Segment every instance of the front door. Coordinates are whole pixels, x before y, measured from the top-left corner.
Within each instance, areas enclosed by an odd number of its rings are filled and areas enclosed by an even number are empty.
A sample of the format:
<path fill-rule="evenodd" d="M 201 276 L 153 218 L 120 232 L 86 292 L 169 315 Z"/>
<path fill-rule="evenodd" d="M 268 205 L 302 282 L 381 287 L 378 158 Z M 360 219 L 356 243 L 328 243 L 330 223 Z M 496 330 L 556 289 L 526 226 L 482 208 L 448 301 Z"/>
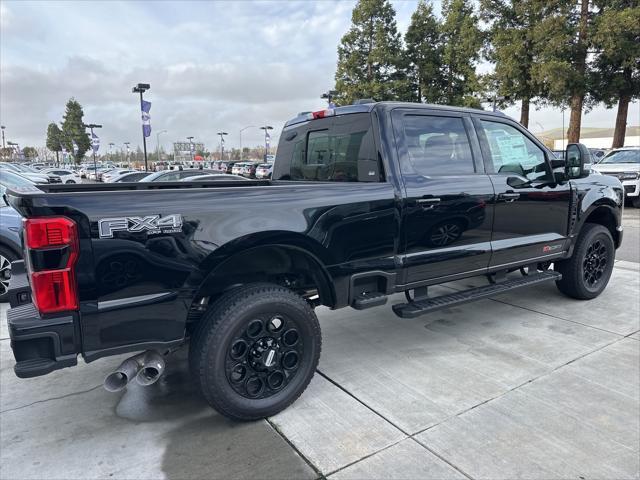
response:
<path fill-rule="evenodd" d="M 422 110 L 402 109 L 393 111 L 392 121 L 397 142 L 400 165 L 406 196 L 403 204 L 400 248 L 403 267 L 403 277 L 399 283 L 410 284 L 473 271 L 481 274 L 487 269 L 491 252 L 490 241 L 491 237 L 493 188 L 489 177 L 484 173 L 477 140 L 470 117 L 465 114 Z"/>
<path fill-rule="evenodd" d="M 474 119 L 485 162 L 485 166 L 493 184 L 496 195 L 492 243 L 491 267 L 521 263 L 527 260 L 544 260 L 562 253 L 569 246 L 568 237 L 569 208 L 571 195 L 569 182 L 556 183 L 547 154 L 536 138 L 519 125 L 506 119 L 480 116 Z"/>

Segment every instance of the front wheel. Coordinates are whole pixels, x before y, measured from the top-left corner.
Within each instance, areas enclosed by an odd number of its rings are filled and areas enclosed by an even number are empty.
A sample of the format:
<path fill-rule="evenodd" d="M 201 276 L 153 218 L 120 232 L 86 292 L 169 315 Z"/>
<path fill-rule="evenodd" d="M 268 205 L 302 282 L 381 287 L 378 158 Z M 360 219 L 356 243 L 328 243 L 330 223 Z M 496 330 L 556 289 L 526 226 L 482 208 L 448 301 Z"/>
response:
<path fill-rule="evenodd" d="M 223 415 L 236 420 L 255 420 L 276 414 L 294 402 L 304 391 L 314 374 L 318 363 L 321 347 L 320 327 L 315 313 L 305 300 L 288 289 L 272 284 L 250 284 L 229 292 L 212 305 L 203 318 L 191 341 L 189 356 L 190 368 L 197 385 L 208 403 Z"/>
<path fill-rule="evenodd" d="M 562 279 L 556 282 L 558 289 L 565 294 L 576 299 L 591 299 L 600 295 L 607 285 L 613 270 L 615 255 L 615 247 L 611 234 L 607 228 L 599 224 L 586 223 L 583 228 L 578 238 L 572 258 L 554 263 L 554 269 L 562 274 Z"/>
<path fill-rule="evenodd" d="M 633 207 L 636 208 L 640 208 L 640 196 L 636 196 L 638 197 L 633 197 L 631 201 Z"/>

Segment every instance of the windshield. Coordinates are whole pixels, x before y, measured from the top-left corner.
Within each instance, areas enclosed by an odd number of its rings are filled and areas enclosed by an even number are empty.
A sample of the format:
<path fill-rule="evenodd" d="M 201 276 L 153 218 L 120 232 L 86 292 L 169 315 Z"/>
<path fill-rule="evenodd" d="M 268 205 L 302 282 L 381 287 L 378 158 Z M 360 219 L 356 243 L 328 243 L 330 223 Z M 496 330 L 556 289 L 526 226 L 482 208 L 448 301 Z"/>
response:
<path fill-rule="evenodd" d="M 615 151 L 610 153 L 601 160 L 600 164 L 640 164 L 640 149 L 636 150 L 621 150 Z"/>

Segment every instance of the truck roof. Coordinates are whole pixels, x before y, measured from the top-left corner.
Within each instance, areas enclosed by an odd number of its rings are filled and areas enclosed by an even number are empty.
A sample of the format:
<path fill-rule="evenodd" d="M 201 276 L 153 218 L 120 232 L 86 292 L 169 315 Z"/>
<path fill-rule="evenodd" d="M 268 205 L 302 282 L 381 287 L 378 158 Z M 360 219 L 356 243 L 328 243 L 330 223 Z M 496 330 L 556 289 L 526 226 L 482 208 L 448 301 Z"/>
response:
<path fill-rule="evenodd" d="M 494 112 L 481 109 L 454 106 L 434 104 L 429 104 L 409 102 L 384 101 L 379 102 L 361 103 L 350 105 L 336 107 L 332 109 L 327 109 L 314 112 L 301 112 L 295 117 L 286 122 L 284 128 L 311 120 L 328 116 L 338 116 L 357 113 L 367 113 L 375 110 L 390 110 L 395 108 L 406 107 L 418 109 L 422 109 L 463 112 L 472 113 L 480 113 L 503 118 L 507 116 L 503 113 L 498 111 Z"/>

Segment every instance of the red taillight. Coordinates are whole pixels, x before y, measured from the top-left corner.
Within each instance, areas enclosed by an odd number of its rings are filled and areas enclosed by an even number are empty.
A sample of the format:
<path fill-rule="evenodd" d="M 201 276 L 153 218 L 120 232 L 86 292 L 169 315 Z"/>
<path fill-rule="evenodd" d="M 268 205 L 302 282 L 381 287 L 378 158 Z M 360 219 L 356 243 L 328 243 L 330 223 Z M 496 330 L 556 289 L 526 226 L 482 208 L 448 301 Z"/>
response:
<path fill-rule="evenodd" d="M 33 218 L 24 220 L 24 227 L 25 243 L 27 250 L 27 266 L 30 277 L 34 303 L 41 313 L 52 313 L 78 309 L 78 299 L 74 271 L 74 267 L 79 253 L 77 227 L 75 222 L 65 217 L 46 217 L 44 218 Z M 60 249 L 60 257 L 63 262 L 66 257 L 66 263 L 53 270 L 38 270 L 39 265 L 31 265 L 30 250 L 55 250 Z M 68 255 L 63 254 L 64 247 L 68 247 Z"/>
<path fill-rule="evenodd" d="M 43 313 L 52 313 L 64 311 L 75 310 L 78 308 L 76 288 L 74 275 L 71 267 L 61 270 L 45 271 L 32 273 L 31 278 L 31 282 L 34 302 L 39 311 Z"/>
<path fill-rule="evenodd" d="M 57 218 L 34 218 L 24 220 L 24 225 L 27 248 L 34 249 L 49 247 L 69 245 L 77 240 L 76 228 L 76 223 L 69 219 L 62 217 Z"/>

